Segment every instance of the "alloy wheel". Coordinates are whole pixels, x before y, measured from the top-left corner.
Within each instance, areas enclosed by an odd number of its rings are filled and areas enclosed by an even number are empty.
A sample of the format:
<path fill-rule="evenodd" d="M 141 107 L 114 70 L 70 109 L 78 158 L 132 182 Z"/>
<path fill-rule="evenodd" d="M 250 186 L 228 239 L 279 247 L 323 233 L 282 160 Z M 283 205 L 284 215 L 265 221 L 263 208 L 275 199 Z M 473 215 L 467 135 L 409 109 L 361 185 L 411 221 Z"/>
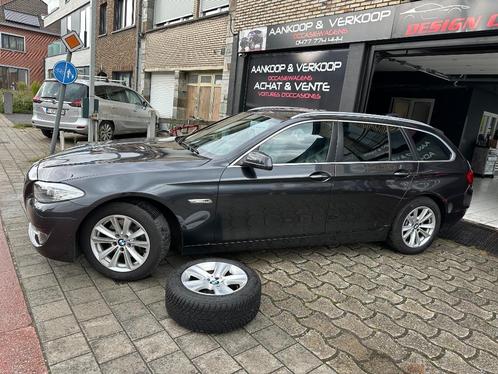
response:
<path fill-rule="evenodd" d="M 227 295 L 238 291 L 244 287 L 248 281 L 248 277 L 245 271 L 233 264 L 218 261 L 216 262 L 202 262 L 189 267 L 182 273 L 181 278 L 182 284 L 189 290 L 200 294 L 211 295 Z"/>
<path fill-rule="evenodd" d="M 123 215 L 111 215 L 101 219 L 92 229 L 90 241 L 92 252 L 99 262 L 110 270 L 118 272 L 129 272 L 135 270 L 144 264 L 150 252 L 150 240 L 146 231 L 142 225 L 131 217 Z"/>
<path fill-rule="evenodd" d="M 107 141 L 112 139 L 113 135 L 113 128 L 111 124 L 106 122 L 102 123 L 101 123 L 99 127 L 99 140 L 102 141 Z"/>
<path fill-rule="evenodd" d="M 436 216 L 433 210 L 426 206 L 421 206 L 412 210 L 406 217 L 403 223 L 401 231 L 403 240 L 406 245 L 411 248 L 419 248 L 423 246 L 432 239 L 436 228 Z"/>

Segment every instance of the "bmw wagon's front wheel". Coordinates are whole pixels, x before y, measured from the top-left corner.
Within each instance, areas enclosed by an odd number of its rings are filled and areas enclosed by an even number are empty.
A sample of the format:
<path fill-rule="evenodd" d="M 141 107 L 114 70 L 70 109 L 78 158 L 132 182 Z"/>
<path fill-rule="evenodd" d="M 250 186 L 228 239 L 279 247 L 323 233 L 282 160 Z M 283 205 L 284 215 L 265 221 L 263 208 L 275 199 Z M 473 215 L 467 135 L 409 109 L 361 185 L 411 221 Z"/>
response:
<path fill-rule="evenodd" d="M 163 215 L 154 207 L 146 203 L 134 204 L 117 202 L 106 205 L 97 210 L 85 222 L 80 233 L 80 245 L 88 260 L 99 272 L 113 279 L 130 281 L 144 278 L 152 273 L 166 254 L 170 244 L 170 232 L 168 224 Z"/>
<path fill-rule="evenodd" d="M 389 243 L 398 251 L 405 254 L 415 254 L 423 252 L 431 245 L 438 234 L 441 223 L 441 213 L 438 205 L 432 199 L 425 197 L 421 197 L 413 200 L 403 207 L 398 214 L 393 224 L 389 237 Z"/>

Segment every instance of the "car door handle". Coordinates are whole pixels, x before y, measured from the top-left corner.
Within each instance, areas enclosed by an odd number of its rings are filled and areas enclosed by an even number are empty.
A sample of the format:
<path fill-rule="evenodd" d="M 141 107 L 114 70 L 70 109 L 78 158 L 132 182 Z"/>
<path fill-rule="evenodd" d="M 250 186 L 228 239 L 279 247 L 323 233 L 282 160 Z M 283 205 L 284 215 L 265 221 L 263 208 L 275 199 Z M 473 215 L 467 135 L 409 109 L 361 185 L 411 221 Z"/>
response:
<path fill-rule="evenodd" d="M 408 177 L 410 174 L 411 173 L 405 170 L 399 170 L 395 172 L 394 171 L 394 176 L 401 177 Z"/>
<path fill-rule="evenodd" d="M 326 172 L 320 171 L 322 172 L 314 172 L 308 177 L 314 181 L 326 182 L 332 178 L 332 175 Z"/>

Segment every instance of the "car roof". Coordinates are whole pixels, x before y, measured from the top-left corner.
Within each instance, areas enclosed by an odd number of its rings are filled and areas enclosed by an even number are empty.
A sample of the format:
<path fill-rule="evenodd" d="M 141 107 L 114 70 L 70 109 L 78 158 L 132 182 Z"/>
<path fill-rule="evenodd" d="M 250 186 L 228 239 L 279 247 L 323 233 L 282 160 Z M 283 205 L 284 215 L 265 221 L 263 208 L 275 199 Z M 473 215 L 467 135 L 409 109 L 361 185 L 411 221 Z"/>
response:
<path fill-rule="evenodd" d="M 247 112 L 256 113 L 263 113 L 270 116 L 277 113 L 281 114 L 285 113 L 288 119 L 314 119 L 323 117 L 327 117 L 327 119 L 338 120 L 347 119 L 351 121 L 367 122 L 380 122 L 386 124 L 415 127 L 419 129 L 437 131 L 437 129 L 427 124 L 417 121 L 389 115 L 384 115 L 350 112 L 342 112 L 334 111 L 316 110 L 305 108 L 283 107 L 260 107 L 251 109 Z"/>

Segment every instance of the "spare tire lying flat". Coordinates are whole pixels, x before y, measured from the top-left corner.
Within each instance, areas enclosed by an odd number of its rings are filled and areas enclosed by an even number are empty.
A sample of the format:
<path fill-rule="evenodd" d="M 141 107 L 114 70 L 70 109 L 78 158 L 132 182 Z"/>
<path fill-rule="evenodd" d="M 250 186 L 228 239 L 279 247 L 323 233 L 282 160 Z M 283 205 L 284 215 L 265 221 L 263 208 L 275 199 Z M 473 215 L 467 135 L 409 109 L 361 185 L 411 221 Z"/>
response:
<path fill-rule="evenodd" d="M 261 283 L 257 274 L 252 269 L 239 262 L 225 259 L 216 258 L 196 260 L 188 263 L 174 270 L 170 275 L 166 284 L 166 308 L 171 318 L 184 327 L 197 332 L 220 333 L 231 331 L 244 326 L 255 317 L 260 307 L 261 291 Z"/>

